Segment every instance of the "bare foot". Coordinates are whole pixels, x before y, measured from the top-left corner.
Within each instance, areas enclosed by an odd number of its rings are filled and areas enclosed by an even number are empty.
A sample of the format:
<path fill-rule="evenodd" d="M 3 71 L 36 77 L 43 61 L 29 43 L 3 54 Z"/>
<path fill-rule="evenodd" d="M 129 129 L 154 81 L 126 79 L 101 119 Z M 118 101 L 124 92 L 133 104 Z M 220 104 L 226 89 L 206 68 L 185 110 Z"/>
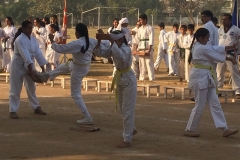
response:
<path fill-rule="evenodd" d="M 118 148 L 124 148 L 131 147 L 131 143 L 123 142 L 119 144 L 115 147 Z"/>
<path fill-rule="evenodd" d="M 137 130 L 133 130 L 133 133 L 131 134 L 136 135 L 137 134 Z"/>

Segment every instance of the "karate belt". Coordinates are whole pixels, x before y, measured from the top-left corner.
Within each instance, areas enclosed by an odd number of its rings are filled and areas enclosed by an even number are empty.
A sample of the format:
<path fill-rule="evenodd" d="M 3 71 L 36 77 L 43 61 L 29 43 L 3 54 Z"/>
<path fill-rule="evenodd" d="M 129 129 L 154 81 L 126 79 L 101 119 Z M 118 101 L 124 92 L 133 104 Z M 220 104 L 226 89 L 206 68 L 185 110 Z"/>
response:
<path fill-rule="evenodd" d="M 90 62 L 86 64 L 82 64 L 74 62 L 72 58 L 69 58 L 65 64 L 67 66 L 69 63 L 70 62 L 72 61 L 74 64 L 82 66 L 86 66 L 90 64 L 91 62 L 90 60 Z"/>
<path fill-rule="evenodd" d="M 144 49 L 148 48 L 147 47 L 147 41 L 149 41 L 149 39 L 147 38 L 143 39 L 140 39 L 140 41 L 144 41 L 144 46 L 145 48 Z"/>
<path fill-rule="evenodd" d="M 197 64 L 193 65 L 194 68 L 205 69 L 210 70 L 211 73 L 214 80 L 214 82 L 216 86 L 216 93 L 218 96 L 218 88 L 216 83 L 217 77 L 216 73 L 215 72 L 213 67 L 211 66 L 209 66 L 201 64 Z"/>
<path fill-rule="evenodd" d="M 126 73 L 130 71 L 131 69 L 131 67 L 128 68 L 123 70 L 116 70 L 116 71 L 113 78 L 111 86 L 111 91 L 113 91 L 116 84 L 115 96 L 115 100 L 116 106 L 115 112 L 117 112 L 118 100 L 119 95 L 118 94 L 118 86 L 117 86 L 120 80 L 120 78 L 122 73 Z"/>

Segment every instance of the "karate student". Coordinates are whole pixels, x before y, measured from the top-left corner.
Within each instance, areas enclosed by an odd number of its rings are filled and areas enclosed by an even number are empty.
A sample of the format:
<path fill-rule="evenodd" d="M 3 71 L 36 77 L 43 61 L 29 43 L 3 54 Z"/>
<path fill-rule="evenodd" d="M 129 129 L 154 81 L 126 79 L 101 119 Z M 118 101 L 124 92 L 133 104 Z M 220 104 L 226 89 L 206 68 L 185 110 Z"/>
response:
<path fill-rule="evenodd" d="M 33 36 L 31 36 L 32 31 L 33 27 L 32 23 L 29 21 L 25 21 L 21 24 L 22 28 L 20 28 L 16 34 L 14 41 L 14 54 L 12 59 L 12 63 L 10 71 L 10 84 L 9 101 L 10 113 L 10 117 L 14 119 L 18 119 L 19 117 L 17 114 L 18 109 L 20 104 L 20 95 L 22 88 L 23 82 L 26 89 L 29 101 L 31 107 L 34 111 L 35 114 L 43 115 L 47 115 L 46 114 L 41 108 L 37 99 L 35 91 L 36 90 L 35 83 L 30 77 L 34 77 L 34 58 L 36 58 L 37 62 L 38 62 L 42 69 L 44 69 L 43 66 L 48 63 L 47 62 L 42 54 L 37 41 Z"/>
<path fill-rule="evenodd" d="M 114 79 L 116 80 L 116 89 L 115 91 L 119 107 L 122 115 L 123 121 L 123 137 L 124 141 L 115 147 L 121 148 L 130 147 L 132 142 L 132 136 L 137 133 L 134 124 L 134 119 L 136 99 L 137 86 L 136 77 L 131 67 L 132 61 L 132 55 L 131 50 L 128 44 L 124 35 L 127 31 L 123 28 L 120 30 L 113 31 L 110 35 L 110 40 L 113 46 L 107 47 L 103 45 L 100 45 L 101 41 L 101 37 L 97 37 L 98 41 L 98 45 L 96 47 L 96 52 L 95 52 L 97 56 L 110 57 L 112 56 L 117 69 Z M 115 85 L 113 80 L 113 86 Z"/>
<path fill-rule="evenodd" d="M 53 41 L 58 44 L 62 44 L 62 36 L 60 32 L 59 33 L 59 28 L 58 26 L 54 24 L 50 24 L 49 27 L 50 33 L 47 38 L 47 48 L 45 57 L 46 59 L 49 63 L 47 66 L 47 71 L 50 71 L 54 69 L 59 65 L 59 61 L 60 53 L 59 53 L 52 49 L 52 43 L 50 39 L 49 40 L 49 35 L 53 35 L 54 36 Z"/>
<path fill-rule="evenodd" d="M 47 32 L 47 37 L 49 35 L 50 31 L 49 29 L 50 21 L 48 17 L 44 17 L 42 20 L 42 21 L 44 24 L 44 26 Z"/>
<path fill-rule="evenodd" d="M 2 25 L 0 20 L 0 68 L 2 68 L 2 64 L 3 54 L 2 42 L 2 38 L 3 40 L 5 36 L 4 30 L 2 29 Z"/>
<path fill-rule="evenodd" d="M 207 103 L 210 108 L 216 128 L 222 129 L 223 133 L 223 137 L 227 137 L 231 135 L 236 134 L 239 130 L 234 130 L 228 129 L 227 123 L 223 112 L 217 95 L 215 79 L 216 77 L 213 66 L 215 62 L 224 62 L 226 58 L 225 51 L 229 49 L 234 49 L 236 45 L 224 47 L 220 46 L 215 46 L 207 45 L 210 35 L 209 31 L 204 28 L 199 28 L 194 35 L 193 43 L 196 38 L 197 42 L 193 45 L 192 56 L 192 61 L 193 67 L 190 74 L 189 88 L 194 92 L 195 98 L 195 106 L 192 110 L 186 129 L 183 136 L 195 137 L 199 137 L 201 135 L 196 132 L 200 119 L 206 105 Z M 237 62 L 233 59 L 230 60 L 234 63 Z M 191 46 L 192 49 L 193 42 Z"/>
<path fill-rule="evenodd" d="M 185 79 L 188 83 L 189 81 L 190 66 L 188 61 L 190 54 L 191 50 L 190 49 L 191 44 L 193 40 L 194 34 L 194 24 L 189 24 L 187 28 L 188 34 L 184 41 L 184 45 L 183 43 L 185 50 Z"/>
<path fill-rule="evenodd" d="M 145 75 L 146 69 L 147 69 L 149 80 L 150 81 L 151 81 L 155 80 L 154 69 L 153 51 L 154 39 L 154 31 L 152 27 L 147 23 L 147 16 L 146 14 L 142 14 L 139 16 L 139 20 L 142 26 L 140 27 L 138 31 L 137 36 L 139 42 L 137 51 L 142 51 L 146 50 L 147 51 L 145 55 L 139 55 L 139 63 L 140 73 L 139 80 L 143 81 L 144 79 L 145 81 Z"/>
<path fill-rule="evenodd" d="M 50 17 L 50 21 L 51 23 L 49 24 L 54 24 L 59 27 L 59 30 L 57 31 L 61 32 L 61 25 L 57 23 L 59 22 L 57 20 L 57 15 L 53 15 Z"/>
<path fill-rule="evenodd" d="M 132 42 L 131 51 L 133 51 L 137 50 L 138 43 L 139 43 L 137 39 L 137 33 L 140 27 L 141 27 L 141 23 L 138 21 L 136 25 L 136 27 L 134 27 L 131 31 L 132 38 Z M 132 68 L 136 76 L 137 80 L 139 79 L 139 56 L 135 54 L 133 54 L 132 57 L 132 64 L 131 68 Z"/>
<path fill-rule="evenodd" d="M 75 33 L 77 40 L 75 40 L 67 44 L 57 44 L 57 43 L 53 41 L 53 37 L 51 35 L 50 37 L 50 41 L 51 39 L 52 46 L 51 46 L 54 51 L 63 53 L 72 54 L 73 59 L 65 64 L 60 64 L 55 70 L 45 73 L 35 73 L 37 74 L 39 78 L 41 78 L 43 82 L 47 82 L 48 79 L 52 80 L 59 75 L 65 73 L 71 73 L 71 95 L 76 104 L 79 108 L 83 114 L 85 116 L 81 119 L 76 121 L 78 122 L 76 123 L 83 124 L 93 124 L 93 119 L 90 115 L 84 102 L 82 98 L 81 92 L 82 80 L 87 74 L 89 70 L 91 62 L 92 53 L 97 44 L 97 40 L 90 38 L 89 38 L 87 26 L 83 23 L 79 23 L 76 27 L 76 31 Z"/>
<path fill-rule="evenodd" d="M 212 20 L 213 24 L 215 25 L 218 30 L 220 27 L 218 24 L 218 19 L 215 17 L 213 17 Z"/>
<path fill-rule="evenodd" d="M 180 82 L 182 82 L 185 77 L 185 50 L 184 42 L 187 37 L 188 36 L 186 32 L 187 32 L 187 27 L 186 25 L 182 25 L 180 28 L 180 33 L 182 33 L 177 36 L 177 40 L 176 42 L 179 54 L 179 60 L 178 75 L 179 79 L 180 77 Z"/>
<path fill-rule="evenodd" d="M 163 51 L 164 45 L 164 36 L 166 33 L 165 29 L 164 31 L 165 25 L 163 22 L 158 25 L 160 31 L 159 38 L 158 53 L 157 58 L 154 64 L 154 68 L 156 72 L 157 71 L 159 67 L 162 60 L 166 61 L 165 62 L 165 63 L 167 70 L 166 72 L 169 72 L 169 68 L 168 55 L 166 51 L 164 49 Z"/>
<path fill-rule="evenodd" d="M 121 23 L 121 27 L 126 29 L 127 33 L 126 32 L 125 37 L 129 45 L 132 46 L 132 39 L 131 32 L 128 27 L 129 22 L 127 18 L 122 18 L 119 22 L 120 25 Z"/>
<path fill-rule="evenodd" d="M 5 38 L 3 39 L 4 43 L 4 47 L 3 60 L 3 68 L 5 68 L 5 71 L 8 72 L 10 71 L 11 60 L 13 55 L 13 51 L 12 46 L 11 44 L 17 30 L 14 26 L 14 25 L 13 21 L 11 17 L 6 17 L 5 21 L 7 26 L 4 28 Z"/>
<path fill-rule="evenodd" d="M 178 72 L 179 60 L 179 55 L 176 43 L 177 39 L 177 37 L 180 33 L 178 32 L 179 28 L 179 25 L 177 24 L 173 24 L 173 31 L 169 32 L 166 33 L 164 37 L 164 46 L 163 50 L 166 52 L 168 52 L 169 68 L 169 76 L 177 76 Z"/>
<path fill-rule="evenodd" d="M 238 43 L 238 40 L 240 36 L 240 32 L 239 28 L 234 25 L 232 25 L 232 15 L 230 14 L 223 14 L 222 18 L 222 22 L 223 26 L 218 30 L 219 36 L 219 45 L 222 46 L 230 46 L 234 44 L 234 43 Z M 222 63 L 221 62 L 217 64 L 217 72 L 218 84 L 218 88 L 223 88 L 224 80 L 224 76 L 226 69 L 227 66 L 229 70 L 232 80 L 232 89 L 236 90 L 236 98 L 239 99 L 240 99 L 240 75 L 239 71 L 238 66 L 237 64 L 233 65 L 230 61 L 226 61 Z M 234 57 L 235 56 L 234 52 L 237 52 L 233 50 L 235 49 L 225 52 L 229 55 Z M 237 60 L 238 58 L 236 55 L 235 59 Z"/>
<path fill-rule="evenodd" d="M 43 55 L 45 58 L 46 50 L 46 42 L 45 44 L 47 37 L 47 32 L 45 28 L 46 27 L 41 26 L 41 20 L 39 18 L 35 18 L 33 22 L 34 22 L 34 26 L 33 31 L 32 33 L 35 38 L 36 38 Z M 41 69 L 38 63 L 36 61 L 35 63 L 35 67 L 37 71 L 41 71 Z"/>

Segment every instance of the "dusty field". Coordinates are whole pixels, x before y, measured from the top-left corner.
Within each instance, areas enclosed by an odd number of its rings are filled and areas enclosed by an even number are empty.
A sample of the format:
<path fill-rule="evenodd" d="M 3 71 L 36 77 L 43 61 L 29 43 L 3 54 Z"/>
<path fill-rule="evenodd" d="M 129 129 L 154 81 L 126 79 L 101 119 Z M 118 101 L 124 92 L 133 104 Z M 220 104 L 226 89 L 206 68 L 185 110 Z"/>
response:
<path fill-rule="evenodd" d="M 122 123 L 120 113 L 114 113 L 114 99 L 109 99 L 110 92 L 101 91 L 101 93 L 95 92 L 93 86 L 87 91 L 82 92 L 86 104 L 94 120 L 94 126 L 100 127 L 101 131 L 91 133 L 80 131 L 73 131 L 69 128 L 76 125 L 76 120 L 82 118 L 82 114 L 76 106 L 70 96 L 69 85 L 66 89 L 62 89 L 58 83 L 52 89 L 49 84 L 45 86 L 41 85 L 37 85 L 37 95 L 41 105 L 48 115 L 44 116 L 40 116 L 34 115 L 28 103 L 25 89 L 23 89 L 21 96 L 21 104 L 18 113 L 21 119 L 15 120 L 9 118 L 8 105 L 8 95 L 9 85 L 5 83 L 2 78 L 0 82 L 0 159 L 5 160 L 11 159 L 18 160 L 24 159 L 39 160 L 123 160 L 148 160 L 152 159 L 159 160 L 236 160 L 240 159 L 239 148 L 240 150 L 240 133 L 230 138 L 223 138 L 220 130 L 215 129 L 211 115 L 208 106 L 205 110 L 200 123 L 199 130 L 201 137 L 197 138 L 190 138 L 182 136 L 184 130 L 191 111 L 195 104 L 188 100 L 180 100 L 180 93 L 174 98 L 164 99 L 162 88 L 160 97 L 155 96 L 156 91 L 154 91 L 150 98 L 142 95 L 140 89 L 138 92 L 135 121 L 138 132 L 134 137 L 132 147 L 123 149 L 114 148 L 116 144 L 122 141 Z M 240 128 L 239 123 L 240 112 L 239 99 L 234 103 L 222 103 L 222 107 L 230 128 Z M 111 71 L 111 65 L 105 65 L 93 64 L 89 76 L 101 79 L 107 79 L 105 75 L 110 75 Z M 156 83 L 160 83 L 162 86 L 167 85 L 184 85 L 179 83 L 173 83 L 179 81 L 174 77 L 166 77 L 163 67 L 157 74 L 157 79 Z M 223 102 L 223 98 L 219 98 Z"/>

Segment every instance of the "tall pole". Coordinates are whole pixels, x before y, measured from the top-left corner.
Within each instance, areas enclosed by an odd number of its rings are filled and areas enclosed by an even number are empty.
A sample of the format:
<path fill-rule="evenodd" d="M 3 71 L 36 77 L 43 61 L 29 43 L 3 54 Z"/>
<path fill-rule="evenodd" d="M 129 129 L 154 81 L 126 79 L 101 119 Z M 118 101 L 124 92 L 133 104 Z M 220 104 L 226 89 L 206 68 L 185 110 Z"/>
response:
<path fill-rule="evenodd" d="M 101 12 L 100 11 L 100 7 L 98 7 L 98 29 L 100 29 L 100 16 Z"/>

